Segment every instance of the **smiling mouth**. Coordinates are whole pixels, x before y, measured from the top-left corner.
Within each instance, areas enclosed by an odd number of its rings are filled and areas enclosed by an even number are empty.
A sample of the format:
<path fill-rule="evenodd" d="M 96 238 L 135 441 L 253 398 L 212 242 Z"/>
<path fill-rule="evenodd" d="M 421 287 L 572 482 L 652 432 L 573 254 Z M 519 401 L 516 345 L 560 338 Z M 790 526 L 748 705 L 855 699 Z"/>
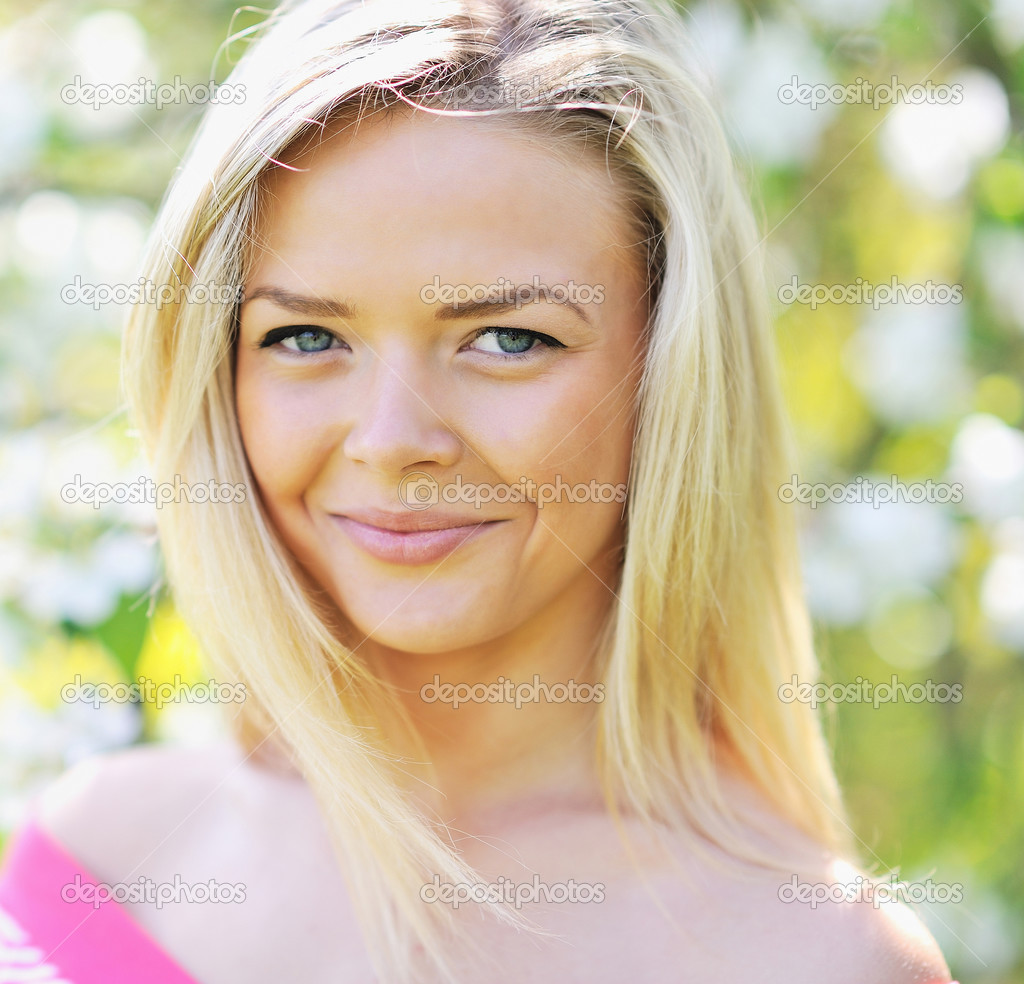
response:
<path fill-rule="evenodd" d="M 506 520 L 483 520 L 476 517 L 428 516 L 420 514 L 389 514 L 378 512 L 361 512 L 344 515 L 331 513 L 331 519 L 354 544 L 376 559 L 389 563 L 410 565 L 434 563 L 448 556 L 464 544 L 500 527 Z"/>
<path fill-rule="evenodd" d="M 479 526 L 483 523 L 494 521 L 482 519 L 479 513 L 467 515 L 446 514 L 434 512 L 411 512 L 407 510 L 396 512 L 375 509 L 349 510 L 338 515 L 367 526 L 387 531 L 404 533 L 430 531 Z"/>

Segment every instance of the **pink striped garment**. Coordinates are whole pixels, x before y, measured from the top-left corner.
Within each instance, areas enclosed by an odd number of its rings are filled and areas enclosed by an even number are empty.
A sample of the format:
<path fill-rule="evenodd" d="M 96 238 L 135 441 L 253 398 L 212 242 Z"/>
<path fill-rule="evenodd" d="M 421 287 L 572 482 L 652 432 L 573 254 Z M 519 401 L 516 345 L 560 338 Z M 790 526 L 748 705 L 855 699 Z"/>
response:
<path fill-rule="evenodd" d="M 65 901 L 61 892 L 68 886 L 97 884 L 97 880 L 87 872 L 33 821 L 28 823 L 16 834 L 9 847 L 0 876 L 0 984 L 26 982 L 40 984 L 199 984 L 148 936 L 117 902 L 109 901 L 98 906 L 82 900 Z"/>

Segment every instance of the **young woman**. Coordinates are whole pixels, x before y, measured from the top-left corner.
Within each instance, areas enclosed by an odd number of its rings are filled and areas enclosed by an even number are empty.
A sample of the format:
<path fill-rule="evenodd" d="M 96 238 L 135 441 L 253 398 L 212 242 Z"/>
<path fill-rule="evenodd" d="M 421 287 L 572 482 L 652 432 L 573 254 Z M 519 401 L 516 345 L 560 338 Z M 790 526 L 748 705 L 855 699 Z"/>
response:
<path fill-rule="evenodd" d="M 649 0 L 309 0 L 280 9 L 229 80 L 245 100 L 212 107 L 158 217 L 144 275 L 160 286 L 243 285 L 234 301 L 136 307 L 125 338 L 126 387 L 158 481 L 246 483 L 244 501 L 177 503 L 160 511 L 161 536 L 176 603 L 199 637 L 214 677 L 245 685 L 237 742 L 201 753 L 161 748 L 136 750 L 80 766 L 52 788 L 12 850 L 0 897 L 7 963 L 66 981 L 256 982 L 675 981 L 937 984 L 950 978 L 933 940 L 904 905 L 874 899 L 850 832 L 815 713 L 778 697 L 779 684 L 816 673 L 789 512 L 776 491 L 790 474 L 755 228 L 717 117 L 695 73 L 678 12 Z M 129 883 L 140 890 L 124 903 L 101 901 Z"/>

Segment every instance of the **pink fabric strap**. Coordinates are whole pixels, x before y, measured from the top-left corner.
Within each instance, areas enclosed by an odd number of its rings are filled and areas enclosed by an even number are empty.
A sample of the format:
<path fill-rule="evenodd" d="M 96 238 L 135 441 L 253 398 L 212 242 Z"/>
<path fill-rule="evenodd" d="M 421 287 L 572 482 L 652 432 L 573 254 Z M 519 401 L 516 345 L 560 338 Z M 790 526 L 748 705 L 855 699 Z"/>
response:
<path fill-rule="evenodd" d="M 69 886 L 96 885 L 97 881 L 32 820 L 12 838 L 0 876 L 0 981 L 28 981 L 39 984 L 198 984 L 131 919 L 124 908 L 112 900 L 99 905 L 73 898 L 67 902 L 61 892 Z"/>

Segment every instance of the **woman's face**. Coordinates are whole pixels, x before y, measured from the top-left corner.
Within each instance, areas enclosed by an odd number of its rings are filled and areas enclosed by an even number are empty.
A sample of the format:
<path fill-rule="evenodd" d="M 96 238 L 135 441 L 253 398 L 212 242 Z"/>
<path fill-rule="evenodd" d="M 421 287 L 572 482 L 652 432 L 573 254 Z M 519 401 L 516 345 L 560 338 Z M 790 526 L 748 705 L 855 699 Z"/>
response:
<path fill-rule="evenodd" d="M 634 431 L 633 398 L 647 313 L 641 256 L 620 203 L 621 192 L 600 164 L 553 152 L 538 138 L 487 123 L 412 112 L 333 135 L 271 175 L 259 230 L 260 252 L 245 286 L 236 363 L 237 412 L 245 448 L 266 508 L 285 543 L 361 634 L 393 650 L 429 653 L 462 650 L 538 624 L 543 617 L 580 618 L 588 599 L 610 603 L 622 540 L 623 497 Z M 472 490 L 453 502 L 459 484 Z"/>

